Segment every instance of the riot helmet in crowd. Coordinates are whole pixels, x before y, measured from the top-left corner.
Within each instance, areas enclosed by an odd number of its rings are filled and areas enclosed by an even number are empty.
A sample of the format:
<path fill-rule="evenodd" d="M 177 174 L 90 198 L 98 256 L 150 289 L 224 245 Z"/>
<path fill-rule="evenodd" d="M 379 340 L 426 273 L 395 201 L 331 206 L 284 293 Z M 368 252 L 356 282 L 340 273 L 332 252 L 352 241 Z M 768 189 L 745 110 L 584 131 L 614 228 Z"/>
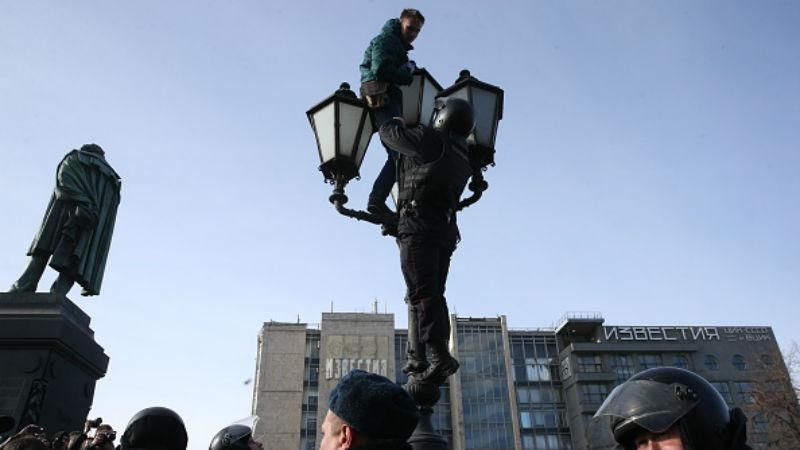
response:
<path fill-rule="evenodd" d="M 444 130 L 466 137 L 471 133 L 475 126 L 474 110 L 472 106 L 468 101 L 458 98 L 437 98 L 435 103 L 432 122 L 433 129 Z"/>
<path fill-rule="evenodd" d="M 184 424 L 180 416 L 170 409 L 163 407 L 150 407 L 136 413 L 128 424 L 120 440 L 121 450 L 141 449 L 146 450 L 186 450 L 188 438 Z"/>
<path fill-rule="evenodd" d="M 233 424 L 222 429 L 214 436 L 209 446 L 209 450 L 249 450 L 248 443 L 252 432 L 251 428 L 240 424 Z"/>
<path fill-rule="evenodd" d="M 725 401 L 719 393 L 710 383 L 700 376 L 687 370 L 671 367 L 659 367 L 640 372 L 614 389 L 595 414 L 596 418 L 609 418 L 615 440 L 627 450 L 634 449 L 634 439 L 642 433 L 649 432 L 655 434 L 664 433 L 677 424 L 684 448 L 696 450 L 727 450 L 732 448 L 731 413 Z"/>

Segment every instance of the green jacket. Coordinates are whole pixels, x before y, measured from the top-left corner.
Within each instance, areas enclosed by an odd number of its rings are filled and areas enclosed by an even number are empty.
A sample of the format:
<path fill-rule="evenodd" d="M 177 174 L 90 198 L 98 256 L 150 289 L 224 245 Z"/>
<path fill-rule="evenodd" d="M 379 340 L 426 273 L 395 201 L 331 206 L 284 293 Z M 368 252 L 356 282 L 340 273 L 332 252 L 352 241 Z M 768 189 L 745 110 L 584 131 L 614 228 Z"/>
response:
<path fill-rule="evenodd" d="M 403 67 L 409 60 L 407 52 L 414 48 L 402 40 L 400 32 L 400 20 L 395 18 L 387 21 L 378 35 L 372 39 L 364 53 L 363 61 L 360 66 L 361 82 L 376 80 L 399 85 L 409 85 L 412 81 L 412 74 Z"/>

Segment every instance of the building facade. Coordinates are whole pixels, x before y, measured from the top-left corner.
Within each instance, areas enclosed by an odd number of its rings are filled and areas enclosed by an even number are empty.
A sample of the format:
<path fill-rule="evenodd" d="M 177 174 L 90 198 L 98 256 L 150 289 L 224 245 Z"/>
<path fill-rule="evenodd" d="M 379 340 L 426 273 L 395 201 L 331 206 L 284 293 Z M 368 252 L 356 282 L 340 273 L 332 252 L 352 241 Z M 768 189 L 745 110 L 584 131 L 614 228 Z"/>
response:
<path fill-rule="evenodd" d="M 471 318 L 451 317 L 451 349 L 462 366 L 442 389 L 442 397 L 433 414 L 434 427 L 447 439 L 450 450 L 583 450 L 596 440 L 590 426 L 592 417 L 611 390 L 635 373 L 651 367 L 672 366 L 693 370 L 708 379 L 732 406 L 740 406 L 748 413 L 750 443 L 756 448 L 765 448 L 770 425 L 754 400 L 753 392 L 767 371 L 787 371 L 770 327 L 680 326 L 607 326 L 599 313 L 566 315 L 556 327 L 518 330 L 508 328 L 505 318 Z M 404 385 L 407 376 L 400 369 L 404 366 L 407 330 L 394 329 L 393 314 L 324 313 L 319 327 L 273 322 L 265 323 L 259 336 L 252 413 L 261 417 L 254 436 L 269 450 L 313 450 L 318 447 L 318 429 L 323 420 L 330 391 L 344 374 L 356 368 L 378 373 Z"/>

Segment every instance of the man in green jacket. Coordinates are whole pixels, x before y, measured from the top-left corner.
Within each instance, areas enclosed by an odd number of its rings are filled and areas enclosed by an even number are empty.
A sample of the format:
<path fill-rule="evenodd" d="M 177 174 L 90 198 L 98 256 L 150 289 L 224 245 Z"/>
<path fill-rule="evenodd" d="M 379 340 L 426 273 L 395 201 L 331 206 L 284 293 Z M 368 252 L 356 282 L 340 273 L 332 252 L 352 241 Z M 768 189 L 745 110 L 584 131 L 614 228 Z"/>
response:
<path fill-rule="evenodd" d="M 412 81 L 412 74 L 416 66 L 408 57 L 408 51 L 413 49 L 411 43 L 416 39 L 425 21 L 424 17 L 417 9 L 404 9 L 399 18 L 394 18 L 387 21 L 379 35 L 372 39 L 364 54 L 364 59 L 360 66 L 362 89 L 362 94 L 373 109 L 377 128 L 394 117 L 402 116 L 402 94 L 397 85 L 409 85 Z M 385 203 L 395 181 L 396 171 L 393 153 L 387 149 L 388 158 L 377 178 L 370 194 L 367 208 L 370 213 L 381 215 L 391 213 Z"/>

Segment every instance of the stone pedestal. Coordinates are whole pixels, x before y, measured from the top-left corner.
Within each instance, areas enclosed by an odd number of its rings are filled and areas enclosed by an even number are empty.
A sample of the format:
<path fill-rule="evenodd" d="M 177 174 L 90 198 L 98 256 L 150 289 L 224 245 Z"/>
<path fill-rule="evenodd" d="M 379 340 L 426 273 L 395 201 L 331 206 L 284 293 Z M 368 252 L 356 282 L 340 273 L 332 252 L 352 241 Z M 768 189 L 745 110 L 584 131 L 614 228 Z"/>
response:
<path fill-rule="evenodd" d="M 18 429 L 32 422 L 44 426 L 48 434 L 58 431 L 81 430 L 92 403 L 96 381 L 105 375 L 109 360 L 102 348 L 95 342 L 89 316 L 63 295 L 44 293 L 0 293 L 0 415 L 10 415 L 16 419 Z"/>

